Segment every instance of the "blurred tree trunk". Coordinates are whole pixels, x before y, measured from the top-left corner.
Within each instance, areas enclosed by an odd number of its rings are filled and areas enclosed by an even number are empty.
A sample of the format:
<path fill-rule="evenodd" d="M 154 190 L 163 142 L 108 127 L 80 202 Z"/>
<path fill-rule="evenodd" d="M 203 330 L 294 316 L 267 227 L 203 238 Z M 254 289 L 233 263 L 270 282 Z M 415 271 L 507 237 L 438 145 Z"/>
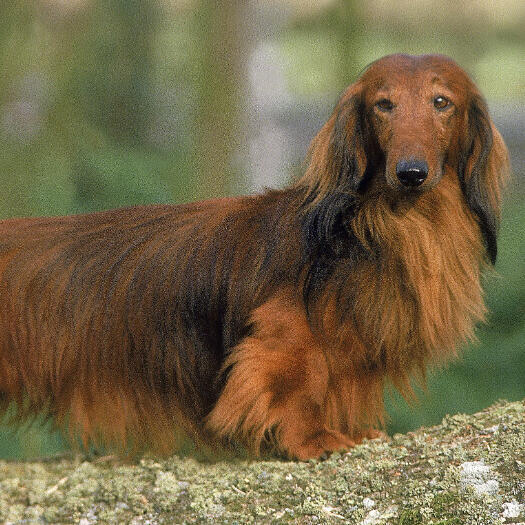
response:
<path fill-rule="evenodd" d="M 151 112 L 149 107 L 151 78 L 153 66 L 153 45 L 157 28 L 158 17 L 155 2 L 151 0 L 98 0 L 92 9 L 89 31 L 85 48 L 85 68 L 81 73 L 80 88 L 85 94 L 85 110 L 94 123 L 107 131 L 110 136 L 117 140 L 138 144 L 144 142 L 147 132 L 147 123 Z M 93 106 L 92 99 L 98 99 L 98 103 Z"/>
<path fill-rule="evenodd" d="M 68 130 L 68 135 L 74 143 L 77 136 L 81 142 L 72 145 L 74 149 L 84 149 L 86 132 L 94 138 L 108 137 L 116 143 L 139 145 L 146 140 L 151 112 L 150 101 L 154 56 L 153 49 L 159 18 L 155 0 L 95 0 L 86 9 L 79 12 L 77 16 L 58 18 L 49 17 L 54 31 L 56 47 L 55 56 L 60 102 L 63 108 L 56 117 L 65 120 L 63 124 Z"/>
<path fill-rule="evenodd" d="M 241 30 L 243 22 L 243 3 L 239 0 L 200 0 L 195 11 L 197 31 L 197 38 L 199 42 L 199 64 L 196 82 L 197 93 L 194 138 L 194 160 L 196 175 L 196 198 L 216 197 L 233 193 L 239 189 L 240 177 L 240 169 L 235 167 L 235 161 L 246 156 L 241 121 L 241 101 L 245 94 L 245 59 L 248 46 L 246 36 Z"/>
<path fill-rule="evenodd" d="M 0 178 L 2 185 L 0 196 L 0 217 L 31 215 L 35 211 L 33 206 L 35 198 L 42 186 L 35 183 L 38 161 L 43 157 L 42 153 L 47 121 L 47 104 L 49 92 L 49 83 L 45 71 L 49 50 L 47 45 L 42 46 L 42 23 L 38 16 L 40 4 L 31 0 L 4 0 L 0 4 Z M 57 176 L 54 181 L 54 187 L 61 186 Z"/>
<path fill-rule="evenodd" d="M 356 51 L 359 46 L 359 41 L 362 37 L 364 32 L 364 27 L 358 4 L 353 0 L 341 0 L 336 6 L 333 13 L 334 18 L 333 23 L 334 35 L 337 40 L 339 48 L 341 84 L 343 89 L 347 87 L 350 83 L 354 81 L 358 74 L 360 61 L 356 55 Z"/>
<path fill-rule="evenodd" d="M 154 46 L 160 17 L 157 0 L 95 0 L 73 16 L 49 17 L 54 31 L 56 49 L 53 66 L 58 87 L 52 111 L 49 116 L 56 141 L 67 153 L 69 177 L 72 188 L 72 206 L 76 212 L 108 207 L 107 202 L 119 203 L 122 196 L 119 189 L 120 180 L 131 180 L 141 177 L 140 173 L 126 173 L 121 167 L 126 162 L 113 160 L 121 153 L 126 160 L 135 151 L 148 146 L 149 124 L 152 112 L 151 97 L 154 66 Z"/>

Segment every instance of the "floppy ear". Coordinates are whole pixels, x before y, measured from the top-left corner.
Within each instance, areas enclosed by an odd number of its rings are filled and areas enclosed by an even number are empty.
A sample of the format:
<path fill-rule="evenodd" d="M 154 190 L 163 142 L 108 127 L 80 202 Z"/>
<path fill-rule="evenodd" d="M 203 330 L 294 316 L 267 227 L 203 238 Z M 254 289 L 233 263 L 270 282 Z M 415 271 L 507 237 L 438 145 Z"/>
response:
<path fill-rule="evenodd" d="M 342 96 L 330 118 L 311 143 L 309 153 L 309 164 L 305 174 L 298 184 L 306 189 L 306 195 L 303 204 L 303 233 L 308 250 L 321 252 L 330 257 L 343 255 L 345 248 L 345 220 L 352 211 L 355 201 L 355 197 L 363 180 L 368 163 L 365 150 L 365 142 L 366 124 L 362 99 L 359 84 L 353 84 Z"/>
<path fill-rule="evenodd" d="M 501 136 L 490 119 L 485 101 L 479 94 L 474 94 L 468 108 L 466 140 L 460 160 L 459 173 L 467 203 L 472 212 L 477 216 L 485 243 L 488 257 L 492 264 L 496 262 L 497 250 L 497 235 L 500 221 L 501 191 L 509 171 L 508 152 Z"/>

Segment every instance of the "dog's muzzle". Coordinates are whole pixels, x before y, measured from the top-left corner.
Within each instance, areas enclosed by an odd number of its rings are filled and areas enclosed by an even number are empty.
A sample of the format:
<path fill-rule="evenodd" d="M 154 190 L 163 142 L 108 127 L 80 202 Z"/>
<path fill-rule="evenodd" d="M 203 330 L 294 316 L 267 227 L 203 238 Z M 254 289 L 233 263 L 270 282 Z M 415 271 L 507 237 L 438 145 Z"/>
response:
<path fill-rule="evenodd" d="M 426 179 L 428 175 L 428 165 L 426 161 L 415 159 L 401 159 L 396 166 L 396 174 L 402 185 L 408 188 L 414 188 L 420 186 Z"/>

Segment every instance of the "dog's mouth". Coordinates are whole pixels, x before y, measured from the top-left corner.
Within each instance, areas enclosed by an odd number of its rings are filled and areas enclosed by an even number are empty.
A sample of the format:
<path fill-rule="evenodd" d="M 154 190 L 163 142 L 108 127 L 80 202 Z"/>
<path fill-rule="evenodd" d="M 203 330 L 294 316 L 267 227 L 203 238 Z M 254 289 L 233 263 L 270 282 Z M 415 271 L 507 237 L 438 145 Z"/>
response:
<path fill-rule="evenodd" d="M 406 185 L 401 183 L 395 173 L 390 172 L 384 167 L 375 177 L 371 177 L 365 191 L 363 193 L 368 200 L 376 200 L 384 202 L 394 214 L 402 214 L 417 206 L 419 200 L 432 191 L 442 178 L 442 170 L 437 173 L 432 169 L 421 184 L 413 185 Z"/>
<path fill-rule="evenodd" d="M 407 153 L 400 155 L 389 155 L 386 151 L 383 155 L 383 167 L 384 179 L 390 190 L 394 190 L 398 197 L 416 195 L 416 196 L 431 190 L 436 186 L 441 179 L 444 171 L 443 160 L 440 161 L 439 156 L 436 159 L 432 154 L 430 159 L 420 151 L 416 153 Z"/>

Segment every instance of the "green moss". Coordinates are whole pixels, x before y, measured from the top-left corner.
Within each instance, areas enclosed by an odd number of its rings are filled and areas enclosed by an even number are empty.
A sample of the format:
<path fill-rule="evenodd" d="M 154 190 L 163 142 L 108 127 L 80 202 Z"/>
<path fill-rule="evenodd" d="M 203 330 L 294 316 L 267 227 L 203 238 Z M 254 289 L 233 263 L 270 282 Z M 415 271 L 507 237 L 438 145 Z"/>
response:
<path fill-rule="evenodd" d="M 418 510 L 410 509 L 411 510 L 406 510 L 402 512 L 399 518 L 398 525 L 419 525 L 423 523 L 422 518 Z"/>
<path fill-rule="evenodd" d="M 448 512 L 452 508 L 456 508 L 458 503 L 461 498 L 457 494 L 446 492 L 436 495 L 433 500 L 433 508 L 436 513 L 441 514 Z"/>
<path fill-rule="evenodd" d="M 503 502 L 524 498 L 525 403 L 501 403 L 473 416 L 456 416 L 445 419 L 444 425 L 425 429 L 387 441 L 368 441 L 344 454 L 333 454 L 328 460 L 303 462 L 230 460 L 204 463 L 191 458 L 172 457 L 162 460 L 147 458 L 133 464 L 116 461 L 84 461 L 77 458 L 52 460 L 44 462 L 0 462 L 0 522 L 96 523 L 215 524 L 310 524 L 367 523 L 409 525 L 485 525 L 502 522 Z M 481 460 L 489 466 L 500 482 L 500 492 L 491 496 L 476 497 L 471 491 L 462 491 L 460 481 L 461 462 Z"/>

